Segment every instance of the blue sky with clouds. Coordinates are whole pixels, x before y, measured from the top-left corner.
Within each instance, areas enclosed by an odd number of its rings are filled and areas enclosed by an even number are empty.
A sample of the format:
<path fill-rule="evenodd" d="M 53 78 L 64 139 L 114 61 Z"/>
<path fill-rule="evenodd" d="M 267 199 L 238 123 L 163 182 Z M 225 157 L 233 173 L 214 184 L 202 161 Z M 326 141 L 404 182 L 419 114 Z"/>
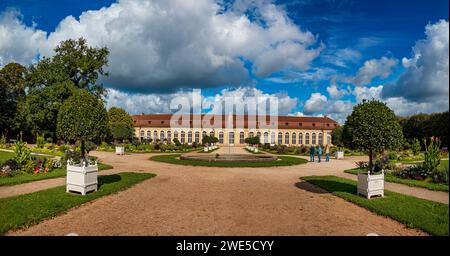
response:
<path fill-rule="evenodd" d="M 171 97 L 188 93 L 192 87 L 202 88 L 204 95 L 219 101 L 227 94 L 243 98 L 256 93 L 263 97 L 279 97 L 281 114 L 302 115 L 328 115 L 342 122 L 356 103 L 364 98 L 375 98 L 383 100 L 400 115 L 448 110 L 448 0 L 421 1 L 415 0 L 331 0 L 253 1 L 249 0 L 223 1 L 204 0 L 196 1 L 146 1 L 128 0 L 112 1 L 68 0 L 54 1 L 22 0 L 0 0 L 0 67 L 11 61 L 29 64 L 38 56 L 51 55 L 53 47 L 61 40 L 83 36 L 93 45 L 107 45 L 111 51 L 109 70 L 112 75 L 103 79 L 104 85 L 111 89 L 107 104 L 122 106 L 132 113 L 166 112 Z"/>

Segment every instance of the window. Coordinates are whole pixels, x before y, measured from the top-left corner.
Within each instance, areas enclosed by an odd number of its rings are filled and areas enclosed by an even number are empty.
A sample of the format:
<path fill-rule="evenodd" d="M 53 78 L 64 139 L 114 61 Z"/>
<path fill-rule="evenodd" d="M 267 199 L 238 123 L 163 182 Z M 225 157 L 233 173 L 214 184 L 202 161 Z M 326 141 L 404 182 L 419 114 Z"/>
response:
<path fill-rule="evenodd" d="M 264 135 L 264 144 L 267 143 L 268 143 L 268 136 L 269 136 L 268 132 L 265 132 Z"/>
<path fill-rule="evenodd" d="M 192 142 L 192 131 L 189 131 L 188 134 L 188 144 L 191 144 Z"/>
<path fill-rule="evenodd" d="M 223 132 L 219 132 L 219 144 L 223 144 L 224 142 L 224 133 Z"/>
<path fill-rule="evenodd" d="M 260 142 L 261 140 L 261 132 L 257 132 L 257 137 L 259 137 Z"/>
<path fill-rule="evenodd" d="M 271 139 L 270 143 L 273 144 L 275 144 L 275 132 L 272 132 L 271 135 Z"/>
<path fill-rule="evenodd" d="M 147 140 L 150 140 L 151 138 L 151 131 L 147 131 Z"/>
<path fill-rule="evenodd" d="M 316 143 L 316 133 L 312 133 L 312 144 L 315 145 Z"/>
<path fill-rule="evenodd" d="M 210 133 L 210 137 L 215 137 L 215 135 L 214 131 L 211 131 Z"/>
<path fill-rule="evenodd" d="M 310 137 L 309 133 L 306 133 L 305 138 L 305 144 L 309 145 L 310 143 Z"/>
<path fill-rule="evenodd" d="M 205 138 L 207 136 L 207 132 L 205 131 L 203 131 L 202 134 L 202 142 L 204 137 Z"/>
<path fill-rule="evenodd" d="M 174 131 L 174 139 L 178 139 L 178 131 Z"/>
<path fill-rule="evenodd" d="M 289 133 L 285 133 L 285 144 L 288 145 L 290 144 L 290 134 Z"/>
<path fill-rule="evenodd" d="M 301 133 L 299 133 L 298 138 L 300 146 L 301 145 L 303 144 L 303 134 Z"/>
<path fill-rule="evenodd" d="M 301 121 L 299 124 L 300 128 L 302 125 Z"/>
<path fill-rule="evenodd" d="M 199 134 L 198 130 L 196 133 L 195 131 L 195 137 L 194 141 L 197 143 L 199 143 L 200 132 Z"/>
<path fill-rule="evenodd" d="M 332 142 L 331 135 L 328 134 L 327 137 L 327 144 L 331 144 Z"/>
<path fill-rule="evenodd" d="M 278 144 L 281 145 L 282 143 L 282 134 L 280 131 L 278 134 Z"/>
<path fill-rule="evenodd" d="M 155 143 L 158 138 L 158 132 L 156 131 L 154 131 L 154 139 Z"/>
<path fill-rule="evenodd" d="M 171 131 L 168 131 L 167 134 L 167 139 L 168 143 L 171 143 L 172 142 Z"/>
<path fill-rule="evenodd" d="M 143 139 L 145 134 L 143 130 L 142 131 L 141 129 L 140 134 L 141 139 Z"/>
<path fill-rule="evenodd" d="M 181 131 L 181 141 L 180 141 L 183 145 L 185 142 L 185 132 L 183 131 Z"/>
<path fill-rule="evenodd" d="M 297 143 L 296 138 L 296 133 L 293 133 L 292 136 L 292 144 L 295 145 Z"/>
<path fill-rule="evenodd" d="M 252 132 L 250 132 L 249 135 L 249 137 L 254 137 L 254 133 Z"/>
<path fill-rule="evenodd" d="M 234 144 L 234 132 L 229 132 L 229 142 L 227 142 L 231 145 Z"/>
<path fill-rule="evenodd" d="M 240 137 L 239 142 L 240 144 L 244 144 L 245 143 L 244 132 L 240 132 L 240 134 L 239 139 Z"/>
<path fill-rule="evenodd" d="M 314 123 L 312 123 L 312 126 L 315 127 L 317 125 Z"/>
<path fill-rule="evenodd" d="M 165 135 L 164 131 L 161 131 L 160 134 L 160 140 L 163 141 L 164 141 Z"/>
<path fill-rule="evenodd" d="M 319 133 L 318 142 L 319 145 L 323 145 L 323 133 Z"/>

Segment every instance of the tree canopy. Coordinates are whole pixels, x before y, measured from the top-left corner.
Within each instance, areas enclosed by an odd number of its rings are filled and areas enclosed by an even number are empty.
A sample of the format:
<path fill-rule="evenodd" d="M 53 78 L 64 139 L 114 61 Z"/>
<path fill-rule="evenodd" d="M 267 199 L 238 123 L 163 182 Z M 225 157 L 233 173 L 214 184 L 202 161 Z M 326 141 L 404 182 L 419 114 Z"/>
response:
<path fill-rule="evenodd" d="M 361 149 L 365 151 L 369 154 L 369 170 L 372 171 L 373 163 L 373 157 L 380 153 L 390 149 L 397 149 L 401 147 L 403 139 L 402 129 L 393 111 L 387 107 L 385 103 L 375 100 L 368 101 L 364 100 L 363 102 L 355 106 L 352 113 L 348 116 L 344 126 L 344 137 L 349 138 L 344 140 L 348 147 Z"/>
<path fill-rule="evenodd" d="M 117 140 L 121 140 L 128 139 L 132 138 L 134 130 L 133 125 L 133 121 L 131 117 L 124 109 L 116 107 L 111 107 L 108 112 L 109 128 L 114 139 Z"/>
<path fill-rule="evenodd" d="M 103 101 L 102 101 L 92 94 L 85 90 L 81 90 L 76 92 L 64 102 L 60 109 L 57 119 L 57 133 L 58 137 L 67 141 L 72 141 L 80 140 L 82 145 L 81 148 L 83 158 L 84 156 L 84 142 L 86 141 L 99 142 L 105 139 L 108 133 L 108 115 L 105 107 Z"/>

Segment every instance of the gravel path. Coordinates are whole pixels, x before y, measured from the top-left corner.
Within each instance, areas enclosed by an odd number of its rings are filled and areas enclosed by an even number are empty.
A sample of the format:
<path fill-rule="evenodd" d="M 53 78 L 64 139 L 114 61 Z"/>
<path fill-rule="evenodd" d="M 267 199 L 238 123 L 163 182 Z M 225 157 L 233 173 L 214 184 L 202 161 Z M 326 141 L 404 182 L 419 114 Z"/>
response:
<path fill-rule="evenodd" d="M 382 235 L 425 235 L 423 232 L 409 228 L 388 218 L 378 216 L 364 209 L 299 180 L 300 175 L 334 175 L 353 167 L 353 161 L 333 161 L 329 163 L 310 163 L 298 166 L 263 168 L 212 168 L 174 165 L 147 160 L 150 154 L 138 154 L 119 156 L 105 152 L 94 152 L 103 162 L 114 165 L 114 169 L 103 172 L 108 173 L 124 171 L 141 171 L 155 173 L 157 177 L 143 182 L 123 192 L 94 200 L 55 218 L 23 230 L 11 232 L 7 235 L 63 235 L 74 232 L 81 235 L 366 235 L 373 232 Z"/>

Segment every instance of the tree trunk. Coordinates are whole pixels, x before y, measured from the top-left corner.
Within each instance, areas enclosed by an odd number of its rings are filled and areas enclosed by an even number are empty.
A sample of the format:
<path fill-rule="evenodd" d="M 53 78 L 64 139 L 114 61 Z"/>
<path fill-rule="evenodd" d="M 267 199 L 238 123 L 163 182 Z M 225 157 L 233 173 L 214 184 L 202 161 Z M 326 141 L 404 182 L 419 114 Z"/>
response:
<path fill-rule="evenodd" d="M 80 149 L 81 153 L 81 159 L 85 159 L 85 141 L 83 140 L 81 140 L 81 145 Z"/>
<path fill-rule="evenodd" d="M 369 150 L 369 170 L 368 170 L 371 175 L 373 172 L 373 154 L 372 150 Z"/>

